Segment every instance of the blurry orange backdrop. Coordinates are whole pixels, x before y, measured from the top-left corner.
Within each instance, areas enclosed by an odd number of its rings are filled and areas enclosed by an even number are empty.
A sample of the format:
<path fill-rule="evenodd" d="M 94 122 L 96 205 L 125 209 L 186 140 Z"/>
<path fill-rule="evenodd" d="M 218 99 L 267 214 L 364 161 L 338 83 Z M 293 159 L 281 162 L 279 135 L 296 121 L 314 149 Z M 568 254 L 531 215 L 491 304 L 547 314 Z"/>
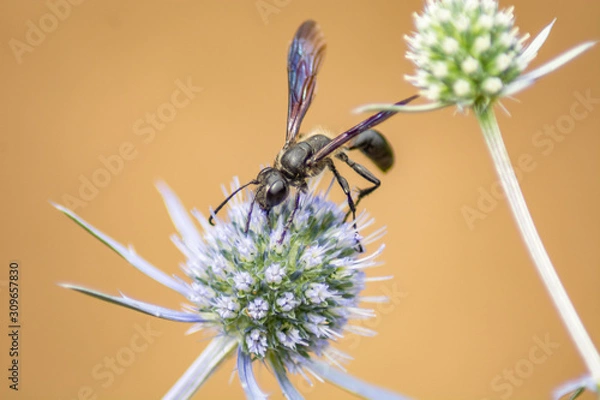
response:
<path fill-rule="evenodd" d="M 198 335 L 183 336 L 187 326 L 153 318 L 62 289 L 57 282 L 77 283 L 115 294 L 120 290 L 127 295 L 177 309 L 183 299 L 140 273 L 48 204 L 50 200 L 73 206 L 80 215 L 121 242 L 134 244 L 138 252 L 167 272 L 181 274 L 177 265 L 184 258 L 168 240 L 174 229 L 152 182 L 161 177 L 177 192 L 187 207 L 205 210 L 223 200 L 220 185 L 238 174 L 243 182 L 254 177 L 260 165 L 271 162 L 283 143 L 287 108 L 286 55 L 293 33 L 304 19 L 318 20 L 329 45 L 319 80 L 317 97 L 303 124 L 305 130 L 320 124 L 338 133 L 365 117 L 351 114 L 352 108 L 369 102 L 396 101 L 416 92 L 402 77 L 414 69 L 404 57 L 406 45 L 402 37 L 413 29 L 411 13 L 422 9 L 422 0 L 354 2 L 273 0 L 239 2 L 168 0 L 136 1 L 5 1 L 0 4 L 2 131 L 0 142 L 2 197 L 0 335 L 1 398 L 77 399 L 88 387 L 98 399 L 144 399 L 161 397 L 205 347 Z M 547 398 L 554 387 L 586 370 L 556 314 L 519 237 L 504 200 L 495 199 L 496 177 L 474 117 L 447 110 L 428 114 L 398 115 L 380 127 L 394 145 L 398 164 L 382 178 L 383 187 L 362 203 L 388 232 L 380 275 L 393 274 L 395 280 L 370 286 L 371 294 L 391 293 L 393 300 L 369 326 L 380 332 L 376 338 L 349 339 L 340 346 L 355 357 L 347 369 L 359 377 L 419 399 L 502 399 Z M 600 48 L 594 49 L 517 96 L 519 101 L 504 100 L 511 117 L 499 111 L 499 121 L 513 162 L 526 153 L 533 159 L 522 177 L 523 190 L 541 235 L 565 285 L 592 338 L 600 347 Z M 523 32 L 537 33 L 556 16 L 559 20 L 533 66 L 584 40 L 600 38 L 600 2 L 584 0 L 561 2 L 521 0 L 500 5 L 516 5 L 517 24 Z M 15 259 L 21 267 L 21 379 L 19 393 L 8 390 L 7 292 L 8 264 Z M 235 363 L 226 363 L 198 393 L 197 398 L 242 398 L 237 377 L 228 384 Z M 147 117 L 171 101 L 173 93 L 183 84 L 201 88 L 177 99 L 184 104 L 162 127 L 151 129 Z M 348 395 L 325 383 L 312 388 L 300 385 L 306 397 L 322 399 Z M 127 351 L 139 329 L 156 331 L 140 352 Z M 258 375 L 276 399 L 283 397 L 264 367 Z M 117 154 L 122 159 L 108 176 L 99 171 Z M 108 359 L 120 356 L 118 374 L 105 366 Z M 464 211 L 479 208 L 479 219 L 465 219 Z M 83 181 L 105 179 L 95 190 Z M 49 33 L 27 33 L 44 23 Z M 364 184 L 356 175 L 346 174 L 354 186 Z M 16 42 L 33 44 L 14 53 Z M 62 16 L 54 27 L 49 12 Z M 268 16 L 258 9 L 271 6 Z M 123 361 L 125 352 L 135 358 Z"/>

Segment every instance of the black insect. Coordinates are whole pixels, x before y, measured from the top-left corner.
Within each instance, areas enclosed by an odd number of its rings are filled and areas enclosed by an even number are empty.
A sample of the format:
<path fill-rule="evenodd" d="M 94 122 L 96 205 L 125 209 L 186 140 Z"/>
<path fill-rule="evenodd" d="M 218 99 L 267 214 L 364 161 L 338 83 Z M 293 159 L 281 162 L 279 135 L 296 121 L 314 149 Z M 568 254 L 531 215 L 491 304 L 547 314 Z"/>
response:
<path fill-rule="evenodd" d="M 311 103 L 316 85 L 316 76 L 322 62 L 326 47 L 323 34 L 315 22 L 310 20 L 303 23 L 297 31 L 289 50 L 288 59 L 288 72 L 289 94 L 287 131 L 285 144 L 275 160 L 274 166 L 262 169 L 256 178 L 242 186 L 228 196 L 215 210 L 208 221 L 213 225 L 213 216 L 217 214 L 237 192 L 250 185 L 258 185 L 250 208 L 245 228 L 248 232 L 255 201 L 266 214 L 287 198 L 291 187 L 297 188 L 294 208 L 287 222 L 280 241 L 282 241 L 290 225 L 299 206 L 300 193 L 308 191 L 307 178 L 318 175 L 326 168 L 332 172 L 346 195 L 349 208 L 346 218 L 351 214 L 355 219 L 356 207 L 362 199 L 380 186 L 380 180 L 367 169 L 349 158 L 345 150 L 358 149 L 369 158 L 382 171 L 386 171 L 394 164 L 394 156 L 392 148 L 381 133 L 370 129 L 391 117 L 396 112 L 390 111 L 379 112 L 332 139 L 321 128 L 305 135 L 298 134 L 301 123 Z M 347 180 L 339 173 L 333 161 L 332 156 L 344 162 L 373 186 L 359 190 L 356 200 L 353 199 Z M 416 99 L 416 95 L 395 104 L 402 105 Z"/>

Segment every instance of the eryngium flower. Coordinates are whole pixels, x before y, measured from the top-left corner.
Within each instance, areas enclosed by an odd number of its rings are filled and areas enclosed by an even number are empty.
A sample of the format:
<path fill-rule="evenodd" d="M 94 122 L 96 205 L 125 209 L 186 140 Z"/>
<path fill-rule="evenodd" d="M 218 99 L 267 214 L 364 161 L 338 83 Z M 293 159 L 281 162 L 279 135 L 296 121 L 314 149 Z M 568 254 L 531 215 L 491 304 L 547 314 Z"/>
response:
<path fill-rule="evenodd" d="M 548 25 L 528 46 L 523 45 L 529 37 L 528 33 L 520 36 L 518 28 L 514 26 L 513 6 L 500 11 L 496 0 L 428 0 L 423 14 L 414 14 L 416 30 L 412 35 L 405 37 L 409 46 L 406 57 L 416 65 L 416 74 L 405 78 L 420 89 L 420 94 L 443 105 L 455 104 L 460 107 L 471 106 L 487 106 L 499 97 L 512 95 L 530 85 L 540 77 L 557 68 L 591 47 L 593 42 L 583 43 L 528 74 L 522 74 L 547 38 L 554 22 Z"/>
<path fill-rule="evenodd" d="M 362 396 L 376 398 L 399 398 L 393 394 L 357 380 L 332 369 L 329 365 L 341 367 L 340 363 L 351 357 L 329 346 L 347 332 L 369 336 L 375 334 L 371 330 L 350 324 L 348 320 L 374 317 L 374 310 L 359 308 L 360 301 L 385 302 L 385 297 L 359 297 L 368 279 L 363 270 L 379 264 L 374 259 L 383 251 L 383 245 L 373 254 L 366 256 L 357 251 L 358 240 L 365 247 L 385 233 L 380 229 L 365 237 L 360 237 L 359 232 L 372 222 L 364 212 L 357 219 L 358 232 L 344 218 L 343 208 L 327 200 L 326 193 L 303 195 L 294 219 L 286 235 L 281 235 L 294 206 L 290 199 L 267 215 L 254 212 L 248 233 L 244 231 L 251 200 L 240 194 L 230 201 L 227 219 L 217 219 L 216 226 L 211 226 L 203 215 L 196 210 L 191 211 L 203 229 L 201 234 L 175 194 L 163 183 L 157 183 L 178 233 L 171 238 L 187 260 L 181 266 L 189 282 L 165 274 L 137 255 L 131 247 L 126 248 L 87 223 L 73 212 L 59 205 L 55 206 L 147 275 L 183 295 L 188 302 L 183 311 L 170 310 L 123 296 L 111 296 L 73 285 L 62 285 L 68 288 L 152 315 L 171 320 L 196 324 L 189 331 L 210 330 L 216 337 L 165 398 L 186 398 L 192 395 L 219 364 L 237 349 L 238 357 L 238 373 L 243 387 L 250 398 L 265 398 L 254 379 L 251 362 L 263 359 L 270 364 L 287 398 L 302 398 L 287 378 L 287 372 L 321 377 Z M 231 191 L 239 187 L 239 182 L 235 179 Z M 327 365 L 318 358 L 327 359 Z"/>
<path fill-rule="evenodd" d="M 551 22 L 525 47 L 528 35 L 519 36 L 518 29 L 514 27 L 513 8 L 499 10 L 497 0 L 427 0 L 423 14 L 414 14 L 416 32 L 406 38 L 410 49 L 406 56 L 416 64 L 416 74 L 405 78 L 420 89 L 420 93 L 429 99 L 430 103 L 418 105 L 370 104 L 358 108 L 357 112 L 388 111 L 411 113 L 430 111 L 453 105 L 459 109 L 472 108 L 478 120 L 511 209 L 531 257 L 556 307 L 591 374 L 592 379 L 600 392 L 600 355 L 571 302 L 554 268 L 534 224 L 510 161 L 495 115 L 493 105 L 503 97 L 509 97 L 529 87 L 540 78 L 554 71 L 593 47 L 596 41 L 584 42 L 568 50 L 546 63 L 528 72 L 523 72 L 548 38 L 555 21 Z"/>

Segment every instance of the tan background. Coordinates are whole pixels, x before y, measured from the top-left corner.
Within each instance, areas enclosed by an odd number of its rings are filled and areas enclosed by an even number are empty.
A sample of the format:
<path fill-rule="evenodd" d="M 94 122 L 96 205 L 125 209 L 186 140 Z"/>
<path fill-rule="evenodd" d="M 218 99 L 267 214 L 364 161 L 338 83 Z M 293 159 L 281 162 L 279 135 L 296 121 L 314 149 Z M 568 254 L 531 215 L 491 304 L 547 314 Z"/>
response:
<path fill-rule="evenodd" d="M 77 399 L 80 388 L 90 387 L 98 399 L 141 399 L 161 397 L 206 345 L 195 336 L 183 336 L 185 325 L 155 319 L 59 288 L 57 282 L 73 282 L 178 308 L 181 298 L 135 270 L 48 204 L 48 199 L 65 203 L 65 195 L 79 197 L 82 176 L 89 179 L 103 167 L 98 157 L 116 155 L 123 143 L 132 143 L 135 156 L 77 213 L 122 242 L 135 244 L 137 251 L 169 273 L 177 273 L 182 257 L 168 239 L 174 229 L 152 182 L 159 177 L 167 181 L 189 207 L 207 208 L 223 199 L 219 186 L 237 174 L 245 181 L 254 177 L 261 163 L 270 163 L 283 142 L 287 106 L 286 55 L 294 30 L 309 17 L 319 21 L 328 41 L 328 53 L 320 75 L 318 97 L 304 123 L 305 130 L 320 123 L 339 133 L 362 118 L 349 112 L 356 106 L 373 101 L 396 101 L 414 92 L 402 75 L 412 73 L 402 36 L 412 30 L 411 12 L 421 10 L 420 0 L 354 2 L 265 0 L 278 9 L 264 22 L 254 0 L 239 2 L 167 0 L 139 1 L 88 1 L 72 6 L 68 17 L 18 61 L 8 45 L 11 39 L 25 41 L 28 19 L 36 23 L 50 11 L 47 2 L 12 0 L 0 4 L 1 77 L 2 103 L 0 151 L 2 193 L 1 280 L 5 286 L 9 261 L 18 260 L 21 267 L 22 363 L 20 392 L 7 394 L 7 380 L 2 372 L 0 398 Z M 398 164 L 383 180 L 383 188 L 363 203 L 377 220 L 388 227 L 382 274 L 395 274 L 395 281 L 371 285 L 371 293 L 395 292 L 395 301 L 371 326 L 379 331 L 377 338 L 348 341 L 342 346 L 356 358 L 348 367 L 353 374 L 420 399 L 547 398 L 555 386 L 586 371 L 556 315 L 519 238 L 504 201 L 491 205 L 486 218 L 469 227 L 460 211 L 463 206 L 475 207 L 481 190 L 489 191 L 496 178 L 474 119 L 448 111 L 394 118 L 381 127 L 396 148 Z M 577 92 L 600 98 L 600 48 L 595 49 L 518 96 L 519 102 L 504 100 L 513 117 L 498 116 L 512 159 L 530 153 L 536 167 L 524 174 L 523 188 L 543 240 L 592 338 L 600 346 L 600 167 L 600 103 L 592 104 L 586 117 L 567 127 Z M 520 30 L 535 34 L 554 17 L 560 18 L 535 65 L 582 41 L 600 38 L 600 2 L 585 0 L 558 2 L 514 0 Z M 188 80 L 204 89 L 150 140 L 133 132 L 136 121 L 169 101 L 178 81 Z M 161 333 L 118 374 L 92 377 L 95 367 L 106 374 L 105 358 L 126 354 L 139 325 Z M 234 364 L 230 361 L 212 377 L 196 398 L 242 398 L 237 377 L 228 385 Z M 533 145 L 544 126 L 558 124 L 569 132 L 550 149 Z M 347 395 L 325 383 L 302 392 L 313 399 Z M 546 338 L 557 345 L 542 362 L 537 341 Z M 3 285 L 0 306 L 3 333 L 6 325 L 7 296 Z M 277 399 L 282 397 L 263 367 L 260 376 Z M 2 332 L 0 364 L 5 372 L 8 342 Z M 504 375 L 516 369 L 512 384 Z M 363 183 L 355 176 L 347 174 L 353 184 Z"/>

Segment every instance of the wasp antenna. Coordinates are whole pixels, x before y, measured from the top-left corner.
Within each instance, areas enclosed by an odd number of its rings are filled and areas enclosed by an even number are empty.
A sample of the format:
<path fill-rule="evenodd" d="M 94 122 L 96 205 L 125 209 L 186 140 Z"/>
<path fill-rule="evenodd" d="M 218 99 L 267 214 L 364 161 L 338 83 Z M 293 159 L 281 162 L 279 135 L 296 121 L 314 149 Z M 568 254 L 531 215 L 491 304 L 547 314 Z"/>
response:
<path fill-rule="evenodd" d="M 259 183 L 255 180 L 253 180 L 241 186 L 224 199 L 222 203 L 212 212 L 209 214 L 211 214 L 208 221 L 213 227 L 215 225 L 214 221 L 214 217 L 216 217 L 217 213 L 233 198 L 238 192 L 250 185 Z"/>

